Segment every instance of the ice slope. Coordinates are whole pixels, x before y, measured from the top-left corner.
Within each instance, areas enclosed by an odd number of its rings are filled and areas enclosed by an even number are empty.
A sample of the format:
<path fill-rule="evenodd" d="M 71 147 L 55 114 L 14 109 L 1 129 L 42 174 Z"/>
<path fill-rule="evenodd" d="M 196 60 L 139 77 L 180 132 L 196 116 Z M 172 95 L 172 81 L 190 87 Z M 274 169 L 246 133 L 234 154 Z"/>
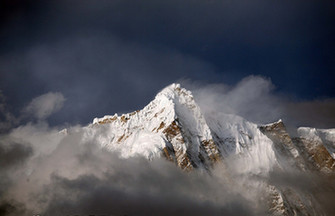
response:
<path fill-rule="evenodd" d="M 238 172 L 245 173 L 251 172 L 257 174 L 265 174 L 269 172 L 275 164 L 278 164 L 275 154 L 272 141 L 259 130 L 258 125 L 250 122 L 238 116 L 221 113 L 212 113 L 206 115 L 206 119 L 214 137 L 215 137 L 215 141 L 219 146 L 221 152 L 226 158 L 235 155 L 239 156 L 238 159 Z"/>

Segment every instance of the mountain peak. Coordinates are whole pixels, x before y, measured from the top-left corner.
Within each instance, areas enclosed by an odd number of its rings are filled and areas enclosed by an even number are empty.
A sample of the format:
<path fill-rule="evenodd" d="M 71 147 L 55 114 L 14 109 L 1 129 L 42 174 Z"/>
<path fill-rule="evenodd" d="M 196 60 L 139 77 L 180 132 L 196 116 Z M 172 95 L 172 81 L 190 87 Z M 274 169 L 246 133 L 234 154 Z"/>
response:
<path fill-rule="evenodd" d="M 183 89 L 179 83 L 173 83 L 163 89 L 156 95 L 155 99 L 160 99 L 161 97 L 165 97 L 170 100 L 172 100 L 174 101 L 179 98 L 183 98 L 181 101 L 187 102 L 185 101 L 193 102 L 193 97 L 192 92 L 184 88 Z"/>
<path fill-rule="evenodd" d="M 141 110 L 131 113 L 120 115 L 106 116 L 102 118 L 95 118 L 91 127 L 98 128 L 109 131 L 106 137 L 101 137 L 100 143 L 110 149 L 120 149 L 122 157 L 129 157 L 138 154 L 142 155 L 150 159 L 156 157 L 161 153 L 170 160 L 174 161 L 183 169 L 187 170 L 204 165 L 203 161 L 206 160 L 209 164 L 214 161 L 218 160 L 219 152 L 214 144 L 211 132 L 199 107 L 196 103 L 191 92 L 183 88 L 177 83 L 173 83 L 162 90 L 156 95 L 155 99 Z"/>
<path fill-rule="evenodd" d="M 216 112 L 202 114 L 201 110 L 194 99 L 191 91 L 181 87 L 180 83 L 173 83 L 160 91 L 151 102 L 142 109 L 131 113 L 103 117 L 94 119 L 93 123 L 84 128 L 84 139 L 88 142 L 98 143 L 107 150 L 119 152 L 121 157 L 126 158 L 137 156 L 143 156 L 150 160 L 161 157 L 173 162 L 182 169 L 187 171 L 197 168 L 203 168 L 207 170 L 217 162 L 222 163 L 226 170 L 234 170 L 235 174 L 246 174 L 259 175 L 266 178 L 273 169 L 296 168 L 301 171 L 314 170 L 326 173 L 332 173 L 335 169 L 335 141 L 335 130 L 321 130 L 306 128 L 301 128 L 297 131 L 300 137 L 291 138 L 282 120 L 264 125 L 258 125 L 248 121 L 239 116 Z M 270 191 L 270 202 L 276 206 L 270 210 L 281 215 L 285 212 L 291 212 L 313 207 L 310 200 L 304 194 L 294 193 L 287 193 L 285 189 L 273 187 L 274 189 Z M 299 201 L 299 205 L 295 205 L 295 201 L 291 203 L 296 197 Z M 265 192 L 272 185 L 265 185 Z M 307 200 L 301 203 L 300 200 Z"/>

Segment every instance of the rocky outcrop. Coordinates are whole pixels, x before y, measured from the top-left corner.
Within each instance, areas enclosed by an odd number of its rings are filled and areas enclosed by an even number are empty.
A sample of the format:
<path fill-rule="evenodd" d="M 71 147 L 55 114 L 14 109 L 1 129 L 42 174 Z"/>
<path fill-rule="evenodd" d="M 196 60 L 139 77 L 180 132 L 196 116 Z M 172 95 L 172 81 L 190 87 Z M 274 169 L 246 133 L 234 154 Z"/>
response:
<path fill-rule="evenodd" d="M 261 131 L 273 141 L 274 147 L 276 151 L 280 156 L 284 156 L 290 164 L 291 165 L 293 165 L 302 170 L 305 170 L 305 164 L 298 150 L 296 145 L 293 142 L 284 124 L 280 119 L 279 121 L 271 124 L 265 125 L 259 127 Z"/>
<path fill-rule="evenodd" d="M 291 138 L 285 127 L 284 123 L 281 121 L 279 121 L 274 123 L 262 126 L 260 126 L 260 130 L 272 140 L 275 148 L 280 155 L 285 157 L 289 162 L 302 170 L 319 171 L 325 173 L 330 173 L 335 171 L 335 161 L 331 154 L 327 149 L 321 139 L 309 136 L 305 136 L 295 137 Z M 304 130 L 308 130 L 305 127 Z"/>

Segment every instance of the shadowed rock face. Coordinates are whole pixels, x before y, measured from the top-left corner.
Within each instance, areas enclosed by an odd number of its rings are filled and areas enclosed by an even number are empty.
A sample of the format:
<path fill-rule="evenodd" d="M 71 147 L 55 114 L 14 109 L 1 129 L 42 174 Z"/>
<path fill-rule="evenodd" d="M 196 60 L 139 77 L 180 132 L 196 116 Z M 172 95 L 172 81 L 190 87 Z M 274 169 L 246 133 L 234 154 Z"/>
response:
<path fill-rule="evenodd" d="M 302 170 L 305 170 L 305 167 L 303 159 L 299 153 L 297 147 L 293 142 L 289 134 L 288 133 L 284 124 L 282 121 L 278 121 L 278 122 L 271 124 L 259 127 L 261 131 L 273 141 L 275 150 L 276 150 L 278 154 L 287 158 L 290 164 L 293 165 Z"/>
<path fill-rule="evenodd" d="M 262 132 L 272 140 L 278 156 L 283 158 L 282 160 L 288 163 L 302 171 L 314 172 L 327 175 L 324 177 L 335 172 L 335 161 L 330 154 L 321 140 L 312 139 L 308 139 L 301 137 L 297 137 L 291 138 L 287 131 L 283 122 L 280 121 L 275 123 L 258 127 Z M 317 215 L 325 215 L 317 200 L 314 195 L 304 191 L 298 191 L 289 186 L 280 186 L 282 187 L 272 188 L 269 199 L 270 205 L 270 214 L 275 215 Z"/>
<path fill-rule="evenodd" d="M 188 151 L 184 152 L 180 145 L 185 145 L 185 139 L 187 139 L 187 134 L 183 133 L 182 127 L 177 119 L 162 131 L 168 141 L 172 144 L 172 148 L 163 148 L 164 153 L 163 155 L 169 160 L 175 161 L 172 159 L 174 158 L 177 165 L 183 169 L 189 171 L 193 169 L 198 167 L 195 161 L 201 161 L 202 165 L 207 169 L 212 166 L 216 163 L 222 160 L 221 154 L 219 152 L 217 144 L 211 139 L 209 140 L 205 140 L 201 141 L 199 149 L 199 154 L 194 156 L 187 152 Z"/>
<path fill-rule="evenodd" d="M 302 170 L 320 171 L 324 173 L 329 173 L 335 171 L 335 161 L 330 154 L 326 148 L 324 143 L 320 140 L 312 139 L 307 139 L 303 137 L 297 137 L 291 138 L 287 131 L 285 126 L 283 122 L 280 121 L 275 123 L 263 126 L 260 126 L 260 130 L 272 140 L 275 148 L 281 155 L 286 157 L 291 163 Z"/>
<path fill-rule="evenodd" d="M 178 119 L 174 121 L 169 125 L 169 126 L 164 129 L 163 133 L 171 144 L 173 148 L 172 154 L 173 153 L 176 160 L 177 165 L 181 168 L 188 171 L 192 170 L 193 166 L 187 154 L 180 145 L 185 145 L 184 137 L 183 137 L 180 126 L 179 127 Z"/>
<path fill-rule="evenodd" d="M 310 140 L 303 138 L 297 137 L 292 139 L 294 143 L 298 148 L 300 153 L 309 169 L 312 170 L 320 171 L 324 173 L 330 173 L 335 171 L 335 161 L 325 147 L 322 142 L 312 141 L 314 140 Z"/>

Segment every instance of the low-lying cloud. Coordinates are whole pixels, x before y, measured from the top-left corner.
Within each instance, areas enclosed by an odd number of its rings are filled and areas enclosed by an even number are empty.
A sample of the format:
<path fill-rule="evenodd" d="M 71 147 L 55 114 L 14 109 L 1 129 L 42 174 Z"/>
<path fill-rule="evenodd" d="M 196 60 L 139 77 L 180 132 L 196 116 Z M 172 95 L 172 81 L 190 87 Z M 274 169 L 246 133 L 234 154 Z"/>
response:
<path fill-rule="evenodd" d="M 225 170 L 220 166 L 211 173 L 200 171 L 185 173 L 173 164 L 163 159 L 156 159 L 149 161 L 144 158 L 136 157 L 125 159 L 120 158 L 117 153 L 110 152 L 103 148 L 97 143 L 85 140 L 83 135 L 85 132 L 82 126 L 69 126 L 66 131 L 59 127 L 51 127 L 46 123 L 47 116 L 58 110 L 64 99 L 61 94 L 49 93 L 33 99 L 29 106 L 31 114 L 39 120 L 22 124 L 1 135 L 0 148 L 1 164 L 0 213 L 6 215 L 31 215 L 35 214 L 48 215 L 84 215 L 88 214 L 99 215 L 224 215 L 256 215 L 263 214 L 266 208 L 258 199 L 263 192 L 247 194 L 243 191 L 243 182 L 242 178 L 236 184 L 232 184 Z"/>
<path fill-rule="evenodd" d="M 100 148 L 97 143 L 88 143 L 83 140 L 83 130 L 79 127 L 73 127 L 68 129 L 67 135 L 50 128 L 44 128 L 43 136 L 30 132 L 40 130 L 41 126 L 29 124 L 13 130 L 10 134 L 3 137 L 1 144 L 2 148 L 9 142 L 14 140 L 20 144 L 12 145 L 12 149 L 7 151 L 6 170 L 0 174 L 7 180 L 6 188 L 1 188 L 0 210 L 9 215 L 15 215 L 19 213 L 25 215 L 33 214 L 52 215 L 84 215 L 88 214 L 99 215 L 206 215 L 258 215 L 266 208 L 257 201 L 253 201 L 240 189 L 238 184 L 231 184 L 223 169 L 218 168 L 212 175 L 200 172 L 185 173 L 171 163 L 162 159 L 155 159 L 151 161 L 138 157 L 122 159 L 116 154 Z M 18 152 L 13 154 L 14 147 Z M 45 145 L 50 145 L 46 151 Z"/>

